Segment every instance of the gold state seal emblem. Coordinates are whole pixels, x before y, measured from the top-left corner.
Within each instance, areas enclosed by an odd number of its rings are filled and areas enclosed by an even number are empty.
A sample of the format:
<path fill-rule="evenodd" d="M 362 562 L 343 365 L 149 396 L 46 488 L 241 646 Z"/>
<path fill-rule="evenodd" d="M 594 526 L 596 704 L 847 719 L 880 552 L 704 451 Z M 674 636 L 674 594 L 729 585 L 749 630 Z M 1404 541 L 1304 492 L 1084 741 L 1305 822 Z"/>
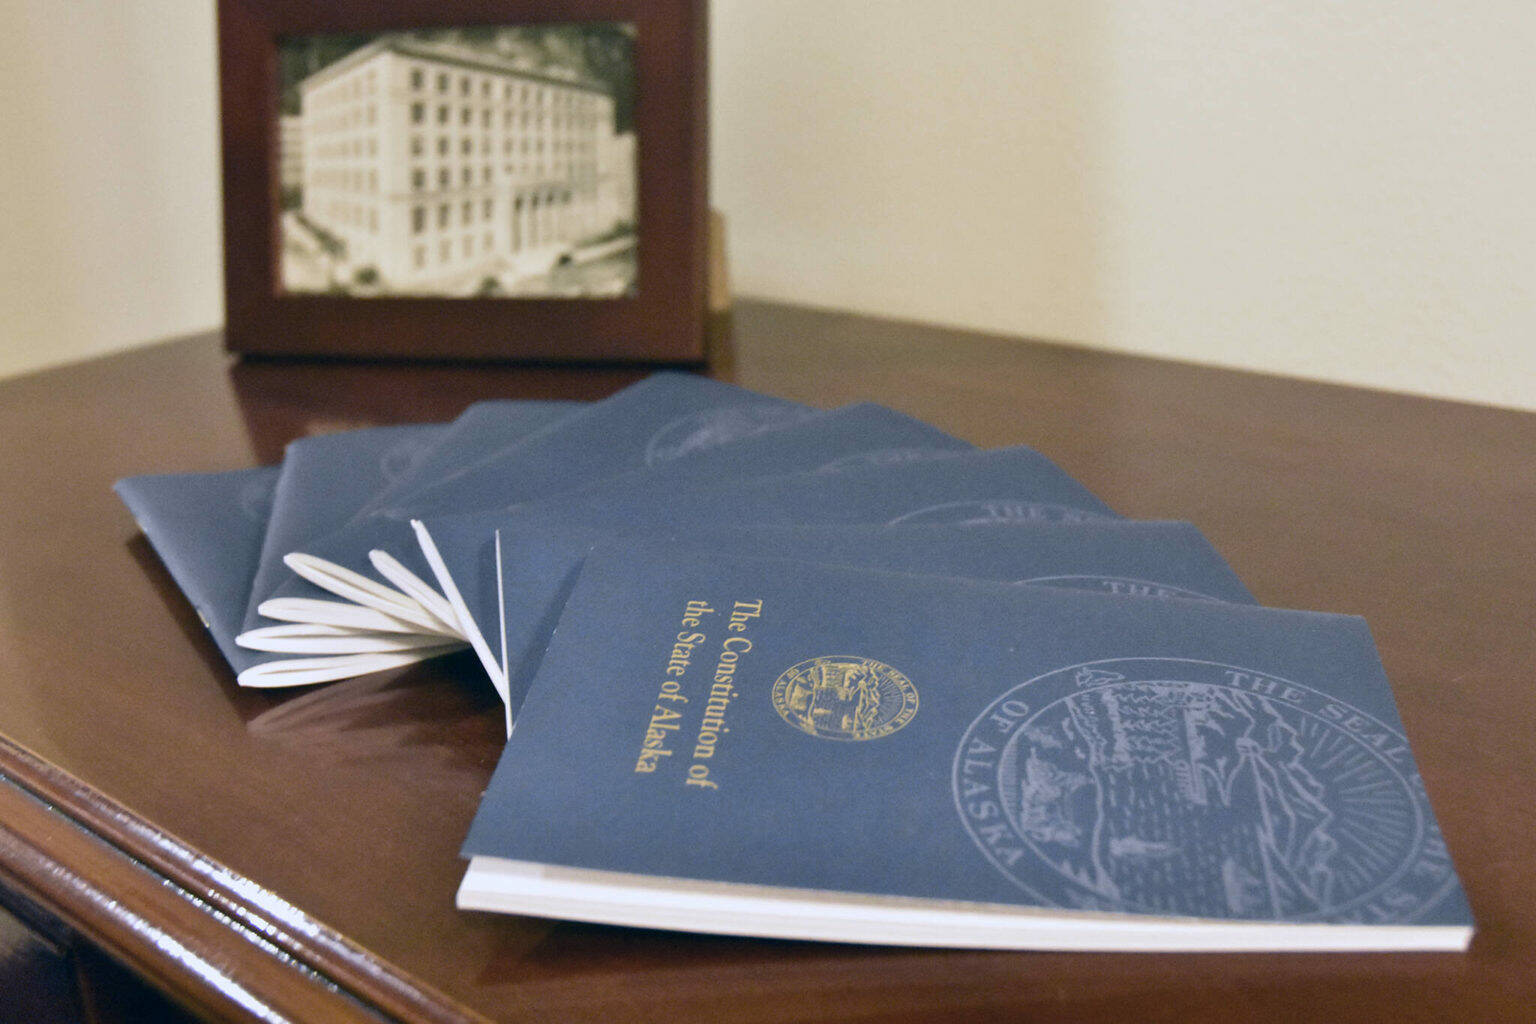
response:
<path fill-rule="evenodd" d="M 853 656 L 824 656 L 801 661 L 780 675 L 771 689 L 774 708 L 787 723 L 813 736 L 828 739 L 855 741 L 876 739 L 892 734 L 912 720 L 918 709 L 918 692 L 910 680 L 899 671 L 877 660 Z"/>

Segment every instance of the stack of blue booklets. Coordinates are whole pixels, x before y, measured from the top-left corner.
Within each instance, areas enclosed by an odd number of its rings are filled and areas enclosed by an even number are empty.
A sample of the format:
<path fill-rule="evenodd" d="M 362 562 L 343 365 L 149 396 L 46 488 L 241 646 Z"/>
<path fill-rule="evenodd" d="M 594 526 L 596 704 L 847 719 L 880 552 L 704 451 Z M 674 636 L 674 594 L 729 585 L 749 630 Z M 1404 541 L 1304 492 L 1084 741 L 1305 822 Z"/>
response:
<path fill-rule="evenodd" d="M 1126 520 L 1042 454 L 1022 446 L 984 451 L 897 411 L 864 403 L 823 411 L 687 374 L 659 374 L 597 403 L 488 401 L 449 423 L 363 430 L 294 441 L 279 468 L 125 478 L 116 487 L 244 686 L 305 686 L 395 668 L 469 647 L 502 705 L 509 740 L 466 841 L 460 907 L 616 924 L 784 938 L 963 947 L 1107 950 L 1464 949 L 1473 923 L 1367 627 L 1358 617 L 1263 608 L 1193 524 Z"/>

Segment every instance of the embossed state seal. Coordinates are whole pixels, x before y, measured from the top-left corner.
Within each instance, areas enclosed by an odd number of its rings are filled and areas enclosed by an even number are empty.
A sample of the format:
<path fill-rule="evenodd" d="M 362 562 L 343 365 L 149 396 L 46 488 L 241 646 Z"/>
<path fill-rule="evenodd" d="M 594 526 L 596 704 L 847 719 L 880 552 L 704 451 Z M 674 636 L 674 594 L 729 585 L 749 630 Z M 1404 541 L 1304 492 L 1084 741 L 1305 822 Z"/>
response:
<path fill-rule="evenodd" d="M 1016 580 L 1019 584 L 1135 596 L 1207 601 L 1220 603 L 1220 599 L 1189 589 L 1168 584 L 1126 577 L 1086 574 L 1039 577 Z"/>
<path fill-rule="evenodd" d="M 1089 511 L 1060 504 L 1014 499 L 960 501 L 931 506 L 911 511 L 891 520 L 890 525 L 909 523 L 924 523 L 969 526 L 979 526 L 1023 522 L 1050 522 L 1065 523 L 1104 520 L 1112 517 Z"/>
<path fill-rule="evenodd" d="M 1437 904 L 1455 884 L 1452 866 L 1403 736 L 1394 727 L 1303 684 L 1244 668 L 1184 659 L 1126 658 L 1069 666 L 1014 686 L 982 711 L 962 738 L 953 764 L 953 793 L 959 817 L 981 853 L 1008 880 L 1044 905 L 1090 910 L 1236 919 L 1383 923 L 1412 921 Z"/>
<path fill-rule="evenodd" d="M 647 465 L 656 465 L 784 426 L 812 414 L 813 410 L 764 402 L 755 402 L 707 409 L 678 418 L 659 429 L 647 444 L 644 456 Z"/>
<path fill-rule="evenodd" d="M 819 738 L 849 741 L 874 740 L 891 734 L 908 724 L 918 711 L 918 692 L 907 676 L 881 661 L 855 656 L 823 656 L 802 661 L 779 675 L 770 694 L 776 711 L 788 724 Z"/>
<path fill-rule="evenodd" d="M 422 437 L 411 437 L 392 446 L 380 456 L 379 464 L 381 475 L 386 481 L 393 483 L 408 474 L 426 453 L 432 449 L 433 444 Z"/>
<path fill-rule="evenodd" d="M 908 446 L 887 448 L 855 453 L 840 457 L 819 467 L 815 472 L 824 474 L 835 473 L 854 468 L 885 468 L 935 460 L 953 456 L 958 453 L 952 449 L 929 448 Z"/>
<path fill-rule="evenodd" d="M 265 522 L 270 519 L 274 495 L 273 486 L 269 480 L 262 478 L 244 482 L 239 489 L 237 502 L 240 513 L 244 519 L 253 522 Z"/>

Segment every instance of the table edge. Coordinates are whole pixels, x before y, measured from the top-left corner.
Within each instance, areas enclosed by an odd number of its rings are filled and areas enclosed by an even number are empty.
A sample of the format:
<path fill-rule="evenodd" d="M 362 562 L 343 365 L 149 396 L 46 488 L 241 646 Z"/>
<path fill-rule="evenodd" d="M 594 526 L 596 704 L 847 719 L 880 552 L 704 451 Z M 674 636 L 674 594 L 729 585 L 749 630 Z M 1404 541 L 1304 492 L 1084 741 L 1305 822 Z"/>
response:
<path fill-rule="evenodd" d="M 394 1019 L 446 1024 L 478 1024 L 487 1020 L 255 883 L 0 733 L 0 875 L 7 887 L 61 918 L 65 924 L 139 972 L 194 1011 L 223 1020 L 315 1019 L 316 1010 L 335 1021 Z"/>

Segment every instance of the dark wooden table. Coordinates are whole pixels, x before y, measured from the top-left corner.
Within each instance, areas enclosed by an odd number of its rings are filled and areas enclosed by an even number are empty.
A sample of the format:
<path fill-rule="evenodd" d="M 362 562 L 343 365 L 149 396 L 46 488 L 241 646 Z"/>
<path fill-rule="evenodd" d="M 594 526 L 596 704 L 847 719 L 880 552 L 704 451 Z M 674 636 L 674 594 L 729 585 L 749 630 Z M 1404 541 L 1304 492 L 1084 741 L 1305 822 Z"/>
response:
<path fill-rule="evenodd" d="M 469 402 L 492 397 L 599 397 L 638 377 L 638 370 L 231 362 L 207 335 L 1 383 L 0 390 L 0 843 L 4 906 L 65 943 L 122 964 L 199 1015 L 218 1019 L 668 1021 L 1007 1019 L 1182 1021 L 1187 1020 L 1536 1020 L 1536 416 L 756 303 L 740 303 L 714 372 L 753 388 L 824 407 L 864 399 L 890 404 L 983 446 L 1022 442 L 1039 447 L 1126 515 L 1195 520 L 1265 603 L 1364 614 L 1372 624 L 1437 811 L 1479 921 L 1469 955 L 1060 955 L 865 948 L 666 934 L 459 912 L 453 908 L 461 838 L 498 754 L 500 717 L 479 672 L 463 661 L 288 693 L 241 691 L 109 486 L 124 474 L 235 468 L 277 459 L 286 441 L 316 431 L 455 416 Z"/>

